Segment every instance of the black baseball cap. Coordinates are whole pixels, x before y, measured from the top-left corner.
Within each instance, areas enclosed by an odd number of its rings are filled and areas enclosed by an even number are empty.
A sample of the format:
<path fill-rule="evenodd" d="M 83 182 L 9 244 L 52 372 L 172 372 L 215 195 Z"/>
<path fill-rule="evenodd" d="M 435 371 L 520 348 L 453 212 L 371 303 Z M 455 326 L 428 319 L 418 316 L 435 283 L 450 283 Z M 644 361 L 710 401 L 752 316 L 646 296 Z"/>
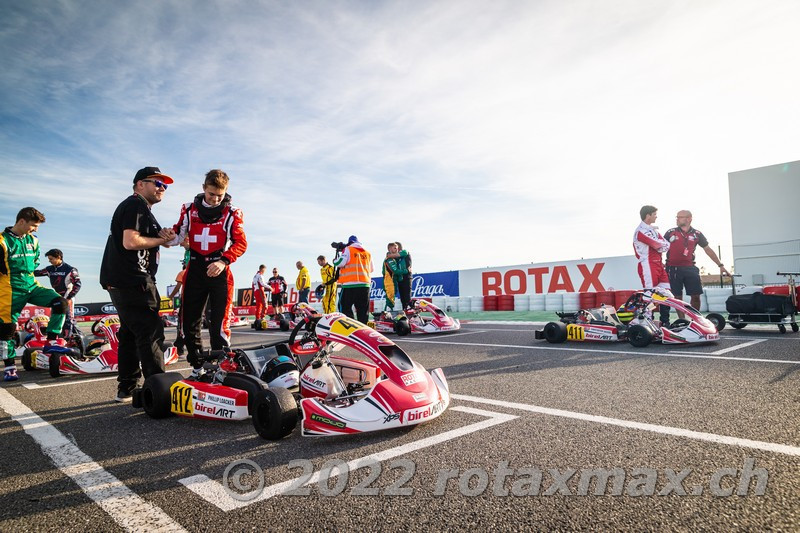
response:
<path fill-rule="evenodd" d="M 141 180 L 152 178 L 157 179 L 168 185 L 173 183 L 174 181 L 172 178 L 162 173 L 158 167 L 145 167 L 139 170 L 138 170 L 133 180 L 134 184 Z"/>

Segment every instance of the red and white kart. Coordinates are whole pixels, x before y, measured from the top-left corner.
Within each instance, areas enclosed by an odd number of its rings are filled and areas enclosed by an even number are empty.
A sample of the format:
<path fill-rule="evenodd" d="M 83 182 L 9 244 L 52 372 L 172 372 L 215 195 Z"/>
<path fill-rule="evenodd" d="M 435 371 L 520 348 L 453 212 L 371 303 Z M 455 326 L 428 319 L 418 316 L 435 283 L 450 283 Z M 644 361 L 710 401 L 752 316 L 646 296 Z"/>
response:
<path fill-rule="evenodd" d="M 211 352 L 206 359 L 223 359 L 216 364 L 207 363 L 208 372 L 196 381 L 173 372 L 150 376 L 134 394 L 134 407 L 142 407 L 152 417 L 159 418 L 174 414 L 199 418 L 241 420 L 250 416 L 257 432 L 265 439 L 278 440 L 290 434 L 296 426 L 300 412 L 302 436 L 324 436 L 359 433 L 413 425 L 432 420 L 446 410 L 450 401 L 449 389 L 441 369 L 428 372 L 391 341 L 371 328 L 339 313 L 320 316 L 308 316 L 294 328 L 289 341 L 231 351 L 221 355 Z M 367 357 L 369 362 L 332 354 L 341 347 L 352 348 Z"/>
<path fill-rule="evenodd" d="M 635 347 L 644 347 L 653 342 L 660 342 L 664 344 L 683 344 L 716 342 L 720 337 L 714 322 L 723 317 L 711 314 L 706 318 L 688 304 L 675 298 L 667 291 L 660 289 L 650 289 L 637 292 L 620 308 L 632 313 L 633 318 L 628 323 L 623 323 L 614 307 L 607 305 L 592 309 L 581 310 L 573 314 L 557 313 L 562 319 L 558 322 L 551 322 L 545 325 L 544 329 L 535 331 L 535 339 L 544 339 L 551 343 L 561 343 L 567 341 L 599 341 L 604 342 L 627 341 Z M 667 305 L 672 309 L 683 313 L 686 318 L 680 319 L 665 327 L 652 319 L 653 313 L 661 305 Z"/>
<path fill-rule="evenodd" d="M 90 356 L 94 355 L 103 343 L 100 339 L 90 339 L 82 335 L 76 335 L 69 339 L 60 338 L 48 341 L 47 336 L 47 328 L 49 324 L 49 317 L 45 315 L 35 315 L 26 321 L 22 327 L 22 331 L 26 332 L 22 349 L 21 362 L 26 371 L 30 371 L 49 368 L 46 359 L 38 356 L 46 347 L 61 350 L 65 353 Z"/>
<path fill-rule="evenodd" d="M 244 316 L 239 316 L 232 313 L 231 312 L 229 320 L 229 327 L 233 327 L 250 326 L 250 321 Z"/>
<path fill-rule="evenodd" d="M 280 314 L 268 315 L 261 320 L 255 320 L 250 326 L 256 330 L 271 330 L 290 331 L 292 328 L 292 321 L 294 317 L 291 313 L 287 312 Z"/>
<path fill-rule="evenodd" d="M 374 326 L 377 331 L 384 333 L 396 333 L 401 336 L 411 333 L 431 333 L 450 332 L 459 330 L 461 326 L 458 319 L 450 317 L 437 306 L 423 299 L 412 299 L 413 308 L 403 312 L 395 313 L 388 311 L 373 314 L 374 318 Z"/>
<path fill-rule="evenodd" d="M 80 375 L 117 372 L 118 361 L 117 357 L 118 343 L 117 335 L 120 325 L 118 315 L 109 315 L 95 322 L 92 327 L 92 333 L 98 338 L 88 345 L 91 349 L 82 354 L 76 349 L 58 345 L 48 345 L 33 351 L 30 358 L 32 369 L 43 370 L 48 370 L 52 378 L 67 374 L 76 374 Z M 178 358 L 177 347 L 163 345 L 165 366 L 177 362 Z"/>

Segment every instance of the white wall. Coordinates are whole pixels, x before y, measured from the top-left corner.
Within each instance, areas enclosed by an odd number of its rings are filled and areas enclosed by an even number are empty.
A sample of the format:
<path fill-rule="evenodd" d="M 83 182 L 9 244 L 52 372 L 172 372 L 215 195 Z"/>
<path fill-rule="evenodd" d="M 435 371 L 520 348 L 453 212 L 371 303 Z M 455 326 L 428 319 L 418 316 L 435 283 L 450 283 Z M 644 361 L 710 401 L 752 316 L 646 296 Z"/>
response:
<path fill-rule="evenodd" d="M 741 274 L 740 282 L 749 285 L 763 283 L 785 283 L 787 278 L 775 275 L 777 271 L 787 271 L 800 272 L 800 161 L 779 164 L 729 173 L 729 185 L 733 254 L 736 273 Z"/>

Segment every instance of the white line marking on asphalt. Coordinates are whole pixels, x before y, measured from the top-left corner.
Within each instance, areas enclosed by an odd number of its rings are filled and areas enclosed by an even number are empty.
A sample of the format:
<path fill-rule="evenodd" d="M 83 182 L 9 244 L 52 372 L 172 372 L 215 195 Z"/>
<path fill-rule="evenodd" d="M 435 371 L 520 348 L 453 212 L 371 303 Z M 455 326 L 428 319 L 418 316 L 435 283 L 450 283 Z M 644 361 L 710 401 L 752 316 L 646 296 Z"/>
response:
<path fill-rule="evenodd" d="M 800 365 L 800 360 L 787 360 L 735 357 L 714 356 L 709 354 L 701 355 L 701 352 L 681 352 L 665 353 L 646 351 L 608 350 L 584 348 L 575 348 L 544 346 L 513 345 L 485 343 L 467 343 L 440 341 L 439 342 L 426 340 L 405 340 L 402 342 L 411 343 L 419 343 L 450 344 L 460 346 L 477 346 L 499 348 L 511 348 L 533 350 L 544 350 L 567 351 L 593 353 L 601 353 L 620 354 L 632 356 L 643 355 L 666 357 L 695 358 L 713 359 L 737 361 L 758 362 Z"/>
<path fill-rule="evenodd" d="M 449 339 L 450 338 L 462 335 L 467 335 L 479 333 L 485 333 L 487 330 L 477 330 L 473 331 L 457 333 L 442 333 L 441 336 L 432 337 L 430 340 L 432 341 L 435 339 L 445 339 L 445 337 Z M 405 339 L 396 339 L 401 341 L 405 341 Z"/>
<path fill-rule="evenodd" d="M 36 383 L 23 383 L 22 386 L 27 389 L 38 389 L 55 387 L 91 383 L 108 380 L 116 380 L 118 376 L 114 375 L 114 376 L 94 378 L 86 378 L 78 380 L 62 381 L 54 383 L 43 385 Z M 191 367 L 172 368 L 171 366 L 167 371 L 179 371 L 188 369 Z"/>
<path fill-rule="evenodd" d="M 735 345 L 731 347 L 708 353 L 706 352 L 680 352 L 676 351 L 671 353 L 695 354 L 714 355 L 720 355 L 737 350 L 761 343 L 766 341 L 766 339 L 756 339 L 750 341 Z"/>
<path fill-rule="evenodd" d="M 376 461 L 383 461 L 438 444 L 518 418 L 518 416 L 466 407 L 452 407 L 450 411 L 459 411 L 487 417 L 490 419 L 473 424 L 379 452 L 357 459 L 347 462 L 348 471 L 352 471 L 372 464 Z M 233 498 L 225 489 L 222 484 L 209 478 L 205 475 L 201 474 L 178 480 L 193 492 L 208 502 L 215 505 L 225 512 L 244 507 L 282 494 L 294 486 L 300 478 L 291 479 L 264 488 L 260 494 L 251 500 L 241 501 Z M 304 485 L 325 481 L 329 478 L 321 478 L 321 472 L 317 471 Z M 333 477 L 339 474 L 334 474 L 328 477 Z"/>
<path fill-rule="evenodd" d="M 728 445 L 751 448 L 794 456 L 800 456 L 800 447 L 739 438 L 695 431 L 681 428 L 644 423 L 588 414 L 519 403 L 502 401 L 471 396 L 453 394 L 451 398 L 459 400 L 491 405 L 497 407 L 503 407 L 548 415 L 617 426 L 663 434 Z"/>
<path fill-rule="evenodd" d="M 127 531 L 186 531 L 160 508 L 146 501 L 133 492 L 117 478 L 108 472 L 81 450 L 52 425 L 48 423 L 4 389 L 0 389 L 0 408 L 21 425 L 25 432 L 31 436 L 60 471 L 74 480 L 87 496 L 95 502 L 118 524 Z"/>

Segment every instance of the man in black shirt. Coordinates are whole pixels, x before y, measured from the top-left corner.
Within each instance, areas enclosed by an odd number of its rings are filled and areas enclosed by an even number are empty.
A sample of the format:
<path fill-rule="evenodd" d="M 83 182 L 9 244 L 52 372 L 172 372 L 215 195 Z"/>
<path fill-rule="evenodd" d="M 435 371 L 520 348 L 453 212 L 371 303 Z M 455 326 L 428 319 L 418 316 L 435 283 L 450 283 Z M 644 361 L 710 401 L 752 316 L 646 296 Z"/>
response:
<path fill-rule="evenodd" d="M 159 247 L 175 237 L 174 231 L 162 228 L 151 212 L 152 205 L 161 201 L 167 186 L 173 183 L 172 178 L 161 173 L 157 167 L 144 167 L 137 172 L 133 181 L 133 194 L 120 203 L 114 213 L 101 265 L 100 283 L 109 293 L 120 319 L 120 328 L 118 332 L 118 392 L 115 400 L 119 402 L 127 401 L 142 374 L 146 378 L 153 374 L 164 372 L 164 356 L 161 346 L 165 338 L 163 324 L 159 316 L 160 300 L 155 281 L 158 264 Z"/>

